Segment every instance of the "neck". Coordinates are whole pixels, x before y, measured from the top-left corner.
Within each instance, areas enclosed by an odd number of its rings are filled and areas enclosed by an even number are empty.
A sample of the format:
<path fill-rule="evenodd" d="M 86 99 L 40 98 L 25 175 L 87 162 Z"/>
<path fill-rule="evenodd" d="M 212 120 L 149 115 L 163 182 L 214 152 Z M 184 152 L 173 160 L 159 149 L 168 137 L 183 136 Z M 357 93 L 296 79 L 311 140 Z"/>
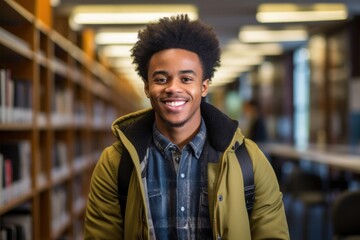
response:
<path fill-rule="evenodd" d="M 166 126 L 162 126 L 156 125 L 160 132 L 173 143 L 175 144 L 181 149 L 187 144 L 191 141 L 191 140 L 198 132 L 200 128 L 201 121 L 201 117 L 197 124 L 188 124 L 190 125 L 185 124 L 184 126 L 178 127 Z"/>

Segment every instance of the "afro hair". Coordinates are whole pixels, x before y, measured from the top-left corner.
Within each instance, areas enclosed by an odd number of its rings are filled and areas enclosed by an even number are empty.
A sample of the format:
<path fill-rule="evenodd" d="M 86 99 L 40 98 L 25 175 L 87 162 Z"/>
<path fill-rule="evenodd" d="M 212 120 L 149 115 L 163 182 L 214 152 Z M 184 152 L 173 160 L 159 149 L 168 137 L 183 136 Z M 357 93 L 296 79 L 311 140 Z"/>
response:
<path fill-rule="evenodd" d="M 177 15 L 177 16 L 161 18 L 158 22 L 149 24 L 144 30 L 139 31 L 138 39 L 131 51 L 132 51 L 133 62 L 135 65 L 137 73 L 141 77 L 143 81 L 147 81 L 147 73 L 150 60 L 153 54 L 163 50 L 175 48 L 184 49 L 196 53 L 199 57 L 202 64 L 203 74 L 203 80 L 212 78 L 217 67 L 220 67 L 220 49 L 219 42 L 216 35 L 211 27 L 205 25 L 199 21 L 190 21 L 187 15 Z"/>

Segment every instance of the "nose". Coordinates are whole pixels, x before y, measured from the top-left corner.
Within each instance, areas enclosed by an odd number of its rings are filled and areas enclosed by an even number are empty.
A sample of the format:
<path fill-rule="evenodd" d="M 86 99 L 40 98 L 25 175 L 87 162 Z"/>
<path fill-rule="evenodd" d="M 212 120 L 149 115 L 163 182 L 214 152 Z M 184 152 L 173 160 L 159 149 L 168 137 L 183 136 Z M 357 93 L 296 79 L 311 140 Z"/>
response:
<path fill-rule="evenodd" d="M 169 81 L 168 82 L 166 86 L 165 91 L 168 93 L 177 92 L 181 91 L 181 80 L 177 78 L 174 78 Z"/>

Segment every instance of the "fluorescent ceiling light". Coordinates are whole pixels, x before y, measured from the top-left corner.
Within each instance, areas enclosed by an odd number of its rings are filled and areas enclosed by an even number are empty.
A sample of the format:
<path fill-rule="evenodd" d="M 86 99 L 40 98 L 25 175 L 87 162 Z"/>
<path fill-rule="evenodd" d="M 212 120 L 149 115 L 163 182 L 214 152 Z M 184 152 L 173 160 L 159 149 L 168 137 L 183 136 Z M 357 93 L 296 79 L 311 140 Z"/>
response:
<path fill-rule="evenodd" d="M 242 43 L 238 41 L 231 41 L 226 47 L 224 51 L 225 56 L 226 55 L 231 55 L 235 56 L 252 55 L 252 56 L 257 55 L 261 55 L 265 56 L 270 55 L 279 55 L 283 53 L 283 47 L 278 43 L 270 43 L 252 44 L 248 44 Z"/>
<path fill-rule="evenodd" d="M 226 84 L 231 82 L 235 79 L 241 75 L 241 73 L 249 71 L 252 68 L 248 66 L 247 67 L 243 66 L 241 67 L 237 67 L 221 66 L 214 74 L 214 78 L 213 76 L 212 83 L 215 85 L 219 85 Z"/>
<path fill-rule="evenodd" d="M 223 54 L 221 57 L 221 63 L 222 67 L 231 66 L 239 67 L 240 66 L 249 66 L 256 65 L 260 64 L 263 60 L 264 58 L 261 56 L 256 56 L 258 55 L 244 57 L 243 55 L 242 57 L 236 56 Z"/>
<path fill-rule="evenodd" d="M 305 28 L 300 27 L 296 27 L 280 29 L 269 29 L 263 26 L 244 26 L 239 33 L 239 37 L 240 41 L 247 43 L 273 42 L 283 42 L 300 41 L 304 41 L 308 38 L 308 34 Z"/>
<path fill-rule="evenodd" d="M 72 25 L 97 24 L 145 24 L 152 21 L 156 21 L 160 18 L 165 17 L 169 17 L 174 15 L 187 13 L 190 19 L 195 20 L 198 18 L 197 8 L 193 5 L 189 4 L 143 4 L 145 5 L 137 4 L 120 4 L 118 5 L 86 5 L 75 7 L 70 18 Z"/>
<path fill-rule="evenodd" d="M 346 6 L 344 4 L 332 3 L 306 4 L 301 5 L 293 4 L 286 4 L 276 3 L 274 4 L 261 4 L 258 9 L 256 16 L 257 20 L 262 23 L 279 22 L 296 22 L 319 21 L 342 20 L 347 19 L 348 15 Z"/>
<path fill-rule="evenodd" d="M 235 74 L 235 75 L 242 72 L 247 71 L 253 66 L 223 66 L 221 67 L 220 67 L 216 73 L 219 74 Z"/>
<path fill-rule="evenodd" d="M 100 32 L 96 34 L 95 39 L 96 44 L 102 45 L 111 44 L 133 44 L 137 41 L 137 37 L 138 33 L 136 32 Z"/>
<path fill-rule="evenodd" d="M 130 52 L 133 46 L 134 45 L 107 45 L 102 48 L 101 51 L 102 54 L 107 57 L 130 57 L 131 53 L 132 52 Z"/>
<path fill-rule="evenodd" d="M 240 75 L 240 73 L 234 74 L 216 74 L 215 72 L 214 78 L 213 78 L 211 83 L 213 86 L 217 86 L 227 84 L 232 82 L 236 80 Z"/>
<path fill-rule="evenodd" d="M 116 68 L 129 68 L 134 69 L 135 66 L 134 65 L 132 62 L 132 58 L 130 57 L 126 58 L 120 58 L 116 59 L 113 61 L 112 62 L 112 66 Z"/>
<path fill-rule="evenodd" d="M 50 4 L 52 7 L 56 7 L 60 5 L 61 1 L 62 0 L 50 0 Z"/>

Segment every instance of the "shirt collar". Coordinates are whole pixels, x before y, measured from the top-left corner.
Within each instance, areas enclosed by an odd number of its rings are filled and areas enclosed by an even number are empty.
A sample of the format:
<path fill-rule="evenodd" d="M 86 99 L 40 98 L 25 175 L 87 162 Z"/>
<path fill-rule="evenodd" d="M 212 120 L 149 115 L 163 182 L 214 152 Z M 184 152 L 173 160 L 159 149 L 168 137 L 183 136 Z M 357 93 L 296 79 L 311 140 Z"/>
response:
<path fill-rule="evenodd" d="M 206 134 L 206 126 L 204 120 L 202 119 L 201 121 L 200 128 L 198 132 L 194 138 L 190 141 L 186 147 L 189 146 L 193 149 L 194 154 L 197 159 L 199 159 L 205 144 Z M 156 146 L 162 154 L 164 154 L 170 149 L 176 147 L 177 149 L 177 145 L 171 142 L 162 134 L 160 132 L 154 124 L 153 127 L 153 136 L 154 142 Z"/>

